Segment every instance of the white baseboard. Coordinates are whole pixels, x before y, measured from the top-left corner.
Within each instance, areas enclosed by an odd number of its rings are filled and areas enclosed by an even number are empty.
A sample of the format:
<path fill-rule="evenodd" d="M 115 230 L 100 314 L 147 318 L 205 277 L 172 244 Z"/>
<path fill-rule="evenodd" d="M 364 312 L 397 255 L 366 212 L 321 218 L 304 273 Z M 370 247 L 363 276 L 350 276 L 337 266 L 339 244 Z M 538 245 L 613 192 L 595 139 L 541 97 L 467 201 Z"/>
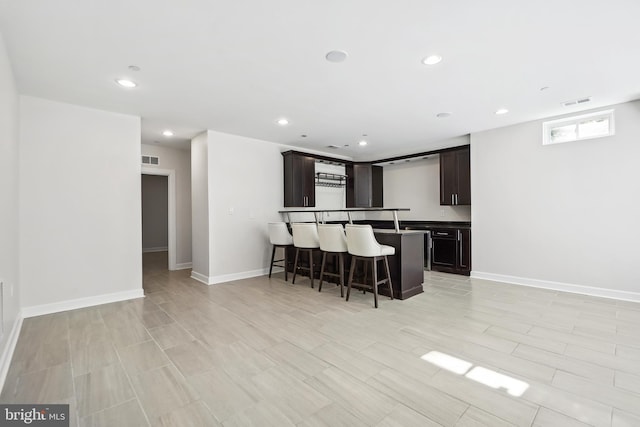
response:
<path fill-rule="evenodd" d="M 168 247 L 166 246 L 162 247 L 143 248 L 142 251 L 144 253 L 160 252 L 164 252 L 168 251 Z"/>
<path fill-rule="evenodd" d="M 260 269 L 236 273 L 222 275 L 212 276 L 206 276 L 196 272 L 192 270 L 191 278 L 192 278 L 201 282 L 208 285 L 211 285 L 250 278 L 261 276 L 268 274 L 269 270 L 267 267 Z"/>
<path fill-rule="evenodd" d="M 175 269 L 176 270 L 192 269 L 192 262 L 188 262 L 186 263 L 180 263 L 176 264 Z"/>
<path fill-rule="evenodd" d="M 528 278 L 506 275 L 482 272 L 471 271 L 471 278 L 482 279 L 532 287 L 580 294 L 613 299 L 636 302 L 640 302 L 640 293 L 601 288 L 572 284 Z"/>
<path fill-rule="evenodd" d="M 20 311 L 15 320 L 11 331 L 5 344 L 5 347 L 0 357 L 0 390 L 2 390 L 5 382 L 15 349 L 21 329 L 23 320 L 22 314 Z"/>
<path fill-rule="evenodd" d="M 65 311 L 93 306 L 126 300 L 144 297 L 144 290 L 141 288 L 133 290 L 95 296 L 64 301 L 48 304 L 26 307 L 22 308 L 22 316 L 26 318 Z"/>
<path fill-rule="evenodd" d="M 205 284 L 209 285 L 209 277 L 207 276 L 192 270 L 191 275 L 190 277 L 193 279 Z"/>

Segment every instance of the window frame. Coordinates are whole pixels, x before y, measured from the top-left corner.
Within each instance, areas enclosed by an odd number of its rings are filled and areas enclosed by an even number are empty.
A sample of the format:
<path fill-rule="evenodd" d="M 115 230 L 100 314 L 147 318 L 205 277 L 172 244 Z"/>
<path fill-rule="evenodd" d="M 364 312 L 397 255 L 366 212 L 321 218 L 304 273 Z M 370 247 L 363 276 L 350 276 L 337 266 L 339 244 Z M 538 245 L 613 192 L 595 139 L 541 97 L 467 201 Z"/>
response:
<path fill-rule="evenodd" d="M 608 109 L 585 114 L 567 117 L 543 122 L 542 130 L 543 132 L 542 145 L 551 145 L 601 138 L 607 137 L 615 135 L 615 109 Z M 587 119 L 601 118 L 599 117 L 607 118 L 609 121 L 609 132 L 606 134 L 590 136 L 580 137 L 579 132 L 579 124 Z M 576 125 L 577 137 L 578 138 L 565 141 L 553 141 L 551 137 L 552 130 L 556 128 L 569 125 Z"/>

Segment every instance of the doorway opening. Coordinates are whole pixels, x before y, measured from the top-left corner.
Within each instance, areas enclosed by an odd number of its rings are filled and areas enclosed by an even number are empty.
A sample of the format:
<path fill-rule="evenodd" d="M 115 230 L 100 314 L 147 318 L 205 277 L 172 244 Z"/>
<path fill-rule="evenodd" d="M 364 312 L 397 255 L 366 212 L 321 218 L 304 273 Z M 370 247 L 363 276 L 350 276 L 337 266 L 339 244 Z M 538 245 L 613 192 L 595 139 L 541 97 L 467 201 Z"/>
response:
<path fill-rule="evenodd" d="M 176 270 L 176 222 L 175 171 L 143 167 L 141 176 L 142 222 L 142 238 L 143 268 L 151 267 L 164 270 Z M 150 263 L 154 265 L 146 265 Z"/>

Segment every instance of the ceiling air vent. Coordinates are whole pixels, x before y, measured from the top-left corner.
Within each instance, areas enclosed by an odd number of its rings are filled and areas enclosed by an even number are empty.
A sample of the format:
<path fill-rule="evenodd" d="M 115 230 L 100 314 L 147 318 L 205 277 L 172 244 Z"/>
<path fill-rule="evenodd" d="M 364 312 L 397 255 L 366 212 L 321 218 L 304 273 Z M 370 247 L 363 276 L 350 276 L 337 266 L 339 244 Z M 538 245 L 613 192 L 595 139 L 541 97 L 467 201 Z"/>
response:
<path fill-rule="evenodd" d="M 159 165 L 159 157 L 146 155 L 142 155 L 142 164 Z"/>
<path fill-rule="evenodd" d="M 331 144 L 333 145 L 328 145 L 327 148 L 336 149 L 342 148 L 341 147 Z"/>
<path fill-rule="evenodd" d="M 563 103 L 562 105 L 566 107 L 581 104 L 586 103 L 591 101 L 591 98 L 589 97 L 585 97 L 587 98 L 583 98 L 569 101 Z"/>

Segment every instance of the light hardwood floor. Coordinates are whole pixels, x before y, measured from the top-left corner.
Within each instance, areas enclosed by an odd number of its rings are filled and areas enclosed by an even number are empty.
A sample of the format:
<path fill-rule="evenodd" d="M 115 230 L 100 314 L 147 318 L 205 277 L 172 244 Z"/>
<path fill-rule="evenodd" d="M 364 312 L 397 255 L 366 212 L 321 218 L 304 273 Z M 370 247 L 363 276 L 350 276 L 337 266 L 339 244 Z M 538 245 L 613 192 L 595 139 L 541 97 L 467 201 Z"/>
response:
<path fill-rule="evenodd" d="M 91 426 L 296 426 L 614 426 L 640 426 L 640 304 L 529 288 L 436 273 L 425 272 L 425 293 L 405 301 L 380 299 L 380 309 L 374 309 L 372 295 L 354 292 L 349 303 L 340 298 L 338 287 L 325 286 L 322 293 L 310 288 L 308 279 L 301 277 L 294 286 L 278 274 L 208 287 L 190 279 L 188 271 L 166 272 L 166 252 L 144 255 L 144 298 L 26 319 L 0 400 L 6 403 L 70 403 L 74 425 Z M 495 389 L 422 360 L 420 356 L 435 350 L 529 384 L 520 397 L 510 395 L 504 388 Z"/>

